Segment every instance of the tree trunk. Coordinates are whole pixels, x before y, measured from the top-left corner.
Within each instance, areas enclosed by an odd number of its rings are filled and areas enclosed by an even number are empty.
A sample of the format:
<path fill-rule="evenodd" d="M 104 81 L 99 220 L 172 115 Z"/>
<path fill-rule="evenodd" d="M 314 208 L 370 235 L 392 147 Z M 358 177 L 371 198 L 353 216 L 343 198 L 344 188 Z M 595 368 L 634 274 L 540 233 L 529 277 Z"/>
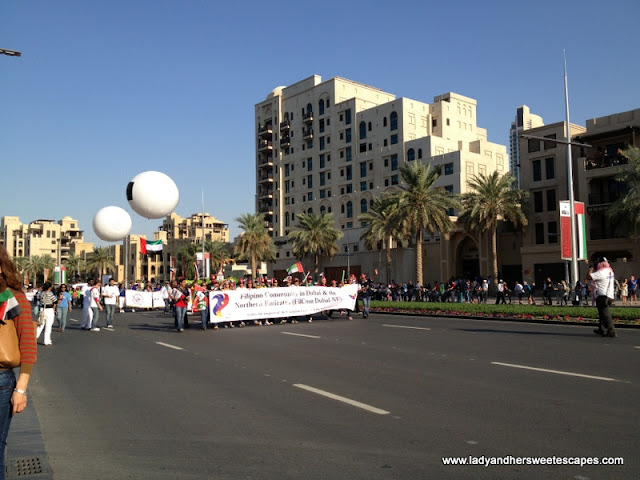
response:
<path fill-rule="evenodd" d="M 423 266 L 422 255 L 423 233 L 422 228 L 418 228 L 418 230 L 416 233 L 416 281 L 421 285 L 423 284 L 422 271 L 423 271 L 422 264 Z"/>
<path fill-rule="evenodd" d="M 391 266 L 392 262 L 391 253 L 391 245 L 392 239 L 390 236 L 387 241 L 386 252 L 385 251 L 386 259 L 386 268 L 385 266 L 386 274 L 386 281 L 387 285 L 389 285 L 391 281 Z"/>
<path fill-rule="evenodd" d="M 497 254 L 497 233 L 496 235 L 497 225 L 489 230 L 490 234 L 491 254 L 492 258 L 491 259 L 492 275 L 493 279 L 492 280 L 494 291 L 497 291 L 498 277 Z"/>
<path fill-rule="evenodd" d="M 252 279 L 255 279 L 256 278 L 257 262 L 255 255 L 251 255 L 251 275 Z"/>
<path fill-rule="evenodd" d="M 314 270 L 314 274 L 316 277 L 317 278 L 319 266 L 319 256 L 316 252 L 316 254 L 314 254 L 314 264 L 315 268 Z"/>

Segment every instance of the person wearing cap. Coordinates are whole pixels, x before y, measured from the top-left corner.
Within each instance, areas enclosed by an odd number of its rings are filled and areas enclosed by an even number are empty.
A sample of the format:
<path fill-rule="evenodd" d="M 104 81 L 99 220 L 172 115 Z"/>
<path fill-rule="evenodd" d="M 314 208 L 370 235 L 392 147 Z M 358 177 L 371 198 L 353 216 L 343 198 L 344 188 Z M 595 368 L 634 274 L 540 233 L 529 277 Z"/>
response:
<path fill-rule="evenodd" d="M 617 336 L 614 326 L 610 310 L 610 306 L 615 298 L 614 288 L 615 282 L 615 275 L 606 258 L 602 258 L 596 266 L 596 271 L 592 266 L 587 275 L 587 280 L 592 280 L 595 284 L 596 306 L 598 310 L 599 318 L 599 327 L 594 332 L 600 336 L 615 337 Z"/>
<path fill-rule="evenodd" d="M 502 279 L 500 279 L 497 286 L 496 300 L 496 304 L 506 304 L 505 297 L 505 285 Z"/>

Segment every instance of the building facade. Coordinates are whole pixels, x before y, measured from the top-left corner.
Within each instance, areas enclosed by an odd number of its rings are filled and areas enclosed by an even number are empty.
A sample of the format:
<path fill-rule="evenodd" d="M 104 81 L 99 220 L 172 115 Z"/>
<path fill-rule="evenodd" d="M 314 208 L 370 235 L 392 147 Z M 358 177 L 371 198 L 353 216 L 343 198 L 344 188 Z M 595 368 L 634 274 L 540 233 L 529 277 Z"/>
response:
<path fill-rule="evenodd" d="M 517 188 L 521 188 L 521 173 L 520 164 L 521 160 L 520 147 L 520 140 L 519 136 L 521 132 L 544 125 L 543 119 L 539 116 L 531 113 L 528 106 L 524 105 L 517 108 L 515 120 L 511 125 L 510 130 L 510 170 L 516 181 Z"/>
<path fill-rule="evenodd" d="M 572 165 L 574 176 L 574 195 L 576 201 L 584 202 L 586 211 L 587 260 L 579 262 L 579 276 L 584 280 L 589 264 L 599 257 L 606 256 L 611 263 L 619 279 L 638 274 L 640 267 L 640 251 L 636 241 L 624 237 L 606 213 L 609 206 L 626 193 L 626 185 L 616 182 L 614 177 L 619 170 L 626 168 L 627 160 L 619 153 L 630 146 L 637 146 L 640 139 L 640 108 L 639 109 L 588 120 L 585 127 L 571 125 L 572 142 L 589 146 L 572 145 Z M 567 146 L 549 141 L 521 139 L 522 188 L 531 191 L 531 210 L 528 229 L 524 236 L 521 251 L 524 280 L 535 281 L 538 285 L 548 276 L 557 281 L 568 276 L 568 262 L 561 259 L 559 233 L 559 201 L 568 199 L 568 161 Z M 560 122 L 527 130 L 528 135 L 564 140 L 566 136 L 566 122 Z"/>
<path fill-rule="evenodd" d="M 340 252 L 334 259 L 322 258 L 322 270 L 336 278 L 342 270 L 353 273 L 383 270 L 384 257 L 379 250 L 367 250 L 360 238 L 364 226 L 358 217 L 369 209 L 375 196 L 398 188 L 402 183 L 399 168 L 402 164 L 413 161 L 439 166 L 443 173 L 436 185 L 456 194 L 465 193 L 469 179 L 478 174 L 505 173 L 510 169 L 506 147 L 488 141 L 486 130 L 476 125 L 477 101 L 452 92 L 435 97 L 431 104 L 394 95 L 364 84 L 337 77 L 324 81 L 315 75 L 288 87 L 278 87 L 255 106 L 256 146 L 256 211 L 265 215 L 265 221 L 277 247 L 277 259 L 271 267 L 274 272 L 281 272 L 296 261 L 286 235 L 294 229 L 298 213 L 333 213 L 336 227 L 345 234 L 339 242 Z M 479 239 L 459 230 L 443 239 L 438 236 L 426 236 L 424 278 L 444 279 L 463 274 L 475 275 L 488 273 L 486 245 Z M 382 281 L 415 281 L 415 256 L 412 249 L 396 244 L 393 277 Z"/>
<path fill-rule="evenodd" d="M 56 260 L 58 266 L 71 255 L 81 255 L 93 249 L 93 244 L 84 243 L 83 232 L 79 227 L 78 221 L 68 216 L 59 221 L 41 219 L 25 224 L 20 221 L 19 217 L 13 216 L 3 216 L 0 220 L 0 242 L 12 257 L 27 257 L 49 255 Z"/>

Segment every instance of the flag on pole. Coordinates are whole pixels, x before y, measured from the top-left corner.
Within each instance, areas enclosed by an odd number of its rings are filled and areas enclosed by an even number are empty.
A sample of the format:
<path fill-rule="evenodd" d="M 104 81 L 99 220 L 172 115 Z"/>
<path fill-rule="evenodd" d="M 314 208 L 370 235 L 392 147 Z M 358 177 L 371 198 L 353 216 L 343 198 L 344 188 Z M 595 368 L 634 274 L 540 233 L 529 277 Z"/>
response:
<path fill-rule="evenodd" d="M 567 260 L 572 260 L 571 229 L 570 206 L 570 201 L 560 201 L 561 253 L 561 258 Z M 574 211 L 575 221 L 574 225 L 576 229 L 577 247 L 576 256 L 577 260 L 584 260 L 587 258 L 586 239 L 586 235 L 585 212 L 584 203 L 575 201 L 574 204 Z"/>
<path fill-rule="evenodd" d="M 163 245 L 161 240 L 149 241 L 141 237 L 140 242 L 140 251 L 144 256 L 149 252 L 161 252 L 163 249 Z"/>
<path fill-rule="evenodd" d="M 304 271 L 303 267 L 301 263 L 302 262 L 298 262 L 288 268 L 287 269 L 287 273 L 290 275 L 294 273 L 303 273 Z"/>

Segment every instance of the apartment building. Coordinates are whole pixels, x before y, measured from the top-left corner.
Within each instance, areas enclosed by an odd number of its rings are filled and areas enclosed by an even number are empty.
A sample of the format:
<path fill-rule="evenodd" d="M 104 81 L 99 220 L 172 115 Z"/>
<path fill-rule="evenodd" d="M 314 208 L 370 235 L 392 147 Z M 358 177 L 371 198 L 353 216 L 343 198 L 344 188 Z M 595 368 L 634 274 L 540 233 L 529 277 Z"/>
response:
<path fill-rule="evenodd" d="M 3 216 L 0 220 L 0 242 L 12 257 L 25 257 L 49 255 L 56 260 L 58 266 L 71 255 L 78 255 L 88 251 L 92 251 L 93 245 L 84 243 L 83 232 L 79 227 L 78 221 L 66 215 L 62 220 L 55 220 L 39 219 L 26 224 L 22 223 L 18 216 Z"/>
<path fill-rule="evenodd" d="M 521 162 L 520 145 L 521 145 L 519 135 L 524 131 L 544 125 L 543 119 L 539 116 L 531 113 L 528 106 L 524 105 L 517 108 L 516 113 L 515 121 L 511 123 L 510 132 L 510 170 L 516 181 L 517 188 L 521 188 L 521 175 L 520 162 Z"/>
<path fill-rule="evenodd" d="M 320 76 L 314 75 L 288 87 L 278 87 L 255 107 L 256 161 L 256 211 L 265 214 L 266 224 L 278 249 L 276 262 L 269 267 L 280 274 L 295 260 L 286 236 L 294 227 L 298 213 L 333 213 L 336 227 L 344 232 L 338 255 L 332 259 L 322 258 L 322 269 L 335 278 L 343 270 L 353 273 L 382 269 L 383 256 L 379 250 L 367 251 L 360 237 L 364 226 L 358 217 L 369 209 L 376 195 L 398 188 L 402 183 L 399 168 L 403 163 L 416 161 L 441 166 L 443 174 L 436 185 L 456 194 L 467 191 L 467 181 L 477 173 L 508 172 L 509 162 L 506 147 L 488 141 L 486 130 L 477 126 L 477 101 L 452 92 L 434 97 L 432 104 L 407 98 L 400 98 L 374 87 L 338 77 L 323 81 Z M 443 279 L 458 274 L 476 275 L 487 271 L 486 245 L 467 233 L 459 231 L 444 238 L 428 236 L 425 246 L 425 278 Z M 414 252 L 405 245 L 396 245 L 394 251 L 394 280 L 399 281 L 415 280 Z"/>
<path fill-rule="evenodd" d="M 609 206 L 626 193 L 626 185 L 616 182 L 614 177 L 620 169 L 628 168 L 627 160 L 619 153 L 630 146 L 637 146 L 640 139 L 640 108 L 603 117 L 587 120 L 586 127 L 571 125 L 572 141 L 589 147 L 574 145 L 572 149 L 575 200 L 584 202 L 586 210 L 587 250 L 588 260 L 579 263 L 580 277 L 584 279 L 590 262 L 601 256 L 607 256 L 619 278 L 637 275 L 640 270 L 640 252 L 637 242 L 623 236 L 615 223 L 610 220 L 606 213 Z M 539 284 L 549 275 L 556 280 L 564 279 L 568 269 L 567 262 L 561 259 L 559 235 L 559 201 L 568 199 L 568 158 L 566 145 L 531 139 L 521 139 L 522 188 L 531 191 L 531 210 L 529 227 L 523 238 L 521 253 L 524 279 Z M 565 121 L 527 130 L 527 134 L 533 136 L 566 139 Z"/>

